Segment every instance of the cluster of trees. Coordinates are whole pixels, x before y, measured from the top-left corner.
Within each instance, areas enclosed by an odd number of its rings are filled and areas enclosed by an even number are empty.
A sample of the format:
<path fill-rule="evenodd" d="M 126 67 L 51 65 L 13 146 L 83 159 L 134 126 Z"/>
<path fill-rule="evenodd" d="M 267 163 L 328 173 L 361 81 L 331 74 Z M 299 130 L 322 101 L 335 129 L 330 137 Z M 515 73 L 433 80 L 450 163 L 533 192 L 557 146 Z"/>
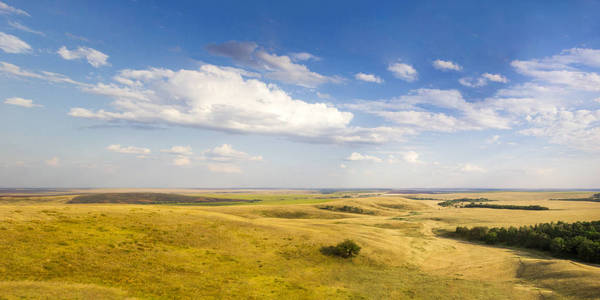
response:
<path fill-rule="evenodd" d="M 329 246 L 323 247 L 319 250 L 325 255 L 338 256 L 344 258 L 350 258 L 355 256 L 359 254 L 361 247 L 352 240 L 348 239 L 340 243 L 335 246 Z"/>
<path fill-rule="evenodd" d="M 457 199 L 449 200 L 438 203 L 438 205 L 445 207 L 452 206 L 456 206 L 462 203 L 468 202 L 472 204 L 475 202 L 488 202 L 493 201 L 495 200 L 490 200 L 486 198 L 475 198 L 477 199 L 469 198 L 459 198 L 461 199 Z"/>
<path fill-rule="evenodd" d="M 550 208 L 537 205 L 522 206 L 516 205 L 504 205 L 492 204 L 474 203 L 472 202 L 462 207 L 471 208 L 484 208 L 501 209 L 505 209 L 526 210 L 547 210 Z"/>
<path fill-rule="evenodd" d="M 345 206 L 335 206 L 327 205 L 325 206 L 320 206 L 317 208 L 321 209 L 334 211 L 351 213 L 372 215 L 375 213 L 374 212 L 362 209 L 362 208 L 351 206 L 343 205 Z"/>
<path fill-rule="evenodd" d="M 555 257 L 572 258 L 577 258 L 583 261 L 595 263 L 600 263 L 600 221 L 593 221 L 591 222 L 583 222 L 567 223 L 563 222 L 538 224 L 533 226 L 529 226 L 502 228 L 474 227 L 470 229 L 466 227 L 457 227 L 455 233 L 456 236 L 467 239 L 486 242 L 488 244 L 500 244 L 530 248 L 551 252 Z"/>

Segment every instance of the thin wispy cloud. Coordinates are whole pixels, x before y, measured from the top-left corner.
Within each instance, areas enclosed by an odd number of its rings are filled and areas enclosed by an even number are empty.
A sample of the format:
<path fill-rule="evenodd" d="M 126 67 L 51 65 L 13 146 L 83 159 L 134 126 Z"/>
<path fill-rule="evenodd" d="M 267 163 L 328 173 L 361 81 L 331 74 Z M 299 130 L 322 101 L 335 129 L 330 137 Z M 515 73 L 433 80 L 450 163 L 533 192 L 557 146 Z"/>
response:
<path fill-rule="evenodd" d="M 13 35 L 7 34 L 0 31 L 0 49 L 6 53 L 14 54 L 18 54 L 29 53 L 32 49 L 30 45 L 19 38 Z"/>
<path fill-rule="evenodd" d="M 16 21 L 9 21 L 8 24 L 12 27 L 19 30 L 30 33 L 42 36 L 46 36 L 45 35 L 43 32 L 36 30 L 30 28 Z"/>
<path fill-rule="evenodd" d="M 341 82 L 340 78 L 327 76 L 311 71 L 307 66 L 295 63 L 292 60 L 301 61 L 313 60 L 317 57 L 308 53 L 297 53 L 292 56 L 280 55 L 268 52 L 261 48 L 255 42 L 246 42 L 230 41 L 219 44 L 211 44 L 207 46 L 209 52 L 216 55 L 228 57 L 238 64 L 264 72 L 266 77 L 288 83 L 306 87 L 313 88 L 326 83 L 337 83 Z"/>
<path fill-rule="evenodd" d="M 6 104 L 24 107 L 29 108 L 39 107 L 43 107 L 43 105 L 37 104 L 34 103 L 33 100 L 21 98 L 19 97 L 13 97 L 9 98 L 6 98 L 4 102 Z"/>
<path fill-rule="evenodd" d="M 14 15 L 29 16 L 30 16 L 26 11 L 10 6 L 7 4 L 3 2 L 0 2 L 0 14 Z"/>

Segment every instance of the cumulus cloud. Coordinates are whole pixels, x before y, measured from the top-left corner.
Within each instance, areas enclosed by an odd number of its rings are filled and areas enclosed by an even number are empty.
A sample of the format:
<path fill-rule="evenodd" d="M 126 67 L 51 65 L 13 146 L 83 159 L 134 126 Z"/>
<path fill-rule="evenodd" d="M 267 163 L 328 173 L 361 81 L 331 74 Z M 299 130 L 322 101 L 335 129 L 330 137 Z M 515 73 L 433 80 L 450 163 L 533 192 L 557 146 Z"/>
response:
<path fill-rule="evenodd" d="M 446 61 L 438 59 L 432 62 L 432 64 L 435 69 L 445 71 L 451 70 L 458 71 L 462 70 L 462 66 L 458 65 L 458 64 L 451 61 Z"/>
<path fill-rule="evenodd" d="M 500 137 L 499 135 L 495 135 L 487 139 L 486 140 L 486 144 L 498 144 L 502 143 L 500 141 Z"/>
<path fill-rule="evenodd" d="M 264 72 L 266 77 L 286 83 L 312 88 L 325 83 L 339 83 L 341 80 L 335 77 L 330 77 L 311 71 L 304 65 L 294 63 L 292 58 L 289 56 L 269 53 L 262 49 L 255 42 L 244 42 L 231 41 L 220 44 L 212 44 L 207 46 L 208 51 L 213 54 L 230 58 L 237 64 L 255 69 Z M 308 53 L 297 53 L 292 57 L 296 60 L 308 60 L 313 59 L 316 57 Z"/>
<path fill-rule="evenodd" d="M 493 82 L 506 83 L 508 82 L 508 79 L 504 76 L 500 74 L 495 74 L 485 73 L 481 75 L 481 76 L 486 79 Z"/>
<path fill-rule="evenodd" d="M 212 172 L 219 173 L 228 173 L 233 174 L 238 173 L 242 173 L 242 171 L 240 167 L 232 164 L 224 163 L 212 163 L 207 165 L 208 170 Z"/>
<path fill-rule="evenodd" d="M 461 171 L 465 172 L 478 173 L 482 173 L 486 171 L 485 169 L 481 167 L 470 163 L 466 163 L 461 167 Z"/>
<path fill-rule="evenodd" d="M 240 151 L 236 150 L 229 144 L 224 144 L 222 145 L 211 149 L 204 152 L 205 159 L 218 162 L 222 162 L 243 161 L 261 161 L 263 160 L 262 156 L 253 156 L 247 153 Z"/>
<path fill-rule="evenodd" d="M 18 22 L 14 21 L 9 21 L 8 24 L 12 27 L 19 30 L 30 33 L 42 36 L 46 36 L 45 35 L 43 32 L 32 29 Z"/>
<path fill-rule="evenodd" d="M 406 126 L 417 132 L 424 131 L 431 131 L 450 132 L 466 130 L 481 130 L 489 128 L 502 129 L 509 129 L 511 120 L 504 117 L 485 105 L 467 102 L 459 91 L 455 90 L 418 89 L 410 92 L 406 95 L 390 100 L 363 102 L 347 105 L 348 108 L 380 116 L 399 125 Z M 448 113 L 431 111 L 433 106 L 440 110 L 448 111 Z"/>
<path fill-rule="evenodd" d="M 420 159 L 419 161 L 420 154 L 416 152 L 411 150 L 411 151 L 402 152 L 398 153 L 400 157 L 399 159 L 396 155 L 389 155 L 387 161 L 390 163 L 406 162 L 408 163 L 415 164 L 419 164 L 423 163 Z"/>
<path fill-rule="evenodd" d="M 316 94 L 318 95 L 316 96 L 322 99 L 330 99 L 332 98 L 331 95 L 330 95 L 326 93 L 321 93 L 317 91 Z M 600 98 L 599 99 L 600 101 Z"/>
<path fill-rule="evenodd" d="M 487 85 L 488 81 L 483 77 L 476 77 L 478 78 L 470 77 L 464 77 L 459 79 L 459 83 L 464 86 L 476 88 L 474 87 L 481 87 Z"/>
<path fill-rule="evenodd" d="M 193 154 L 191 146 L 173 146 L 169 149 L 166 149 L 160 150 L 161 152 L 166 153 L 180 155 L 191 155 Z"/>
<path fill-rule="evenodd" d="M 60 159 L 57 157 L 53 157 L 45 161 L 46 165 L 54 167 L 56 167 L 60 165 Z"/>
<path fill-rule="evenodd" d="M 459 83 L 464 86 L 475 88 L 480 87 L 487 85 L 490 81 L 500 83 L 507 83 L 509 79 L 500 74 L 496 74 L 484 73 L 478 77 L 464 77 L 459 79 Z"/>
<path fill-rule="evenodd" d="M 362 73 L 358 73 L 356 74 L 355 75 L 355 79 L 368 82 L 381 83 L 383 83 L 383 80 L 379 77 L 375 75 L 371 74 Z"/>
<path fill-rule="evenodd" d="M 31 51 L 31 46 L 17 37 L 6 33 L 0 32 L 0 47 L 4 52 L 14 54 L 18 54 L 27 53 Z"/>
<path fill-rule="evenodd" d="M 392 72 L 395 77 L 403 80 L 408 82 L 412 82 L 417 80 L 418 76 L 418 72 L 410 65 L 399 62 L 388 65 L 388 69 L 391 73 Z"/>
<path fill-rule="evenodd" d="M 33 100 L 21 98 L 19 97 L 12 97 L 10 98 L 6 98 L 4 102 L 6 104 L 20 106 L 28 108 L 39 107 L 43 107 L 43 105 L 33 103 Z"/>
<path fill-rule="evenodd" d="M 86 59 L 89 64 L 96 68 L 103 66 L 108 65 L 107 60 L 109 56 L 95 49 L 90 48 L 86 47 L 79 47 L 73 50 L 69 50 L 63 45 L 57 52 L 63 59 L 67 60 Z"/>
<path fill-rule="evenodd" d="M 145 70 L 123 70 L 116 76 L 117 82 L 83 87 L 84 91 L 114 97 L 113 112 L 102 109 L 94 111 L 84 108 L 71 108 L 70 116 L 110 121 L 125 121 L 141 123 L 162 123 L 241 133 L 252 133 L 287 136 L 303 141 L 345 143 L 377 143 L 405 134 L 406 130 L 382 127 L 378 128 L 363 128 L 349 126 L 354 114 L 348 112 L 344 112 L 328 104 L 322 103 L 310 103 L 290 97 L 287 93 L 275 85 L 266 83 L 254 78 L 245 78 L 237 69 L 220 67 L 212 65 L 204 65 L 196 70 L 180 70 L 176 71 L 153 68 Z"/>
<path fill-rule="evenodd" d="M 353 153 L 345 159 L 348 161 L 364 161 L 379 162 L 377 163 L 382 162 L 382 159 L 378 157 L 369 155 L 364 155 L 357 152 L 353 152 Z"/>
<path fill-rule="evenodd" d="M 510 63 L 517 72 L 532 77 L 537 81 L 581 90 L 592 91 L 600 91 L 600 75 L 597 73 L 581 69 L 580 66 L 585 66 L 595 68 L 600 68 L 600 50 L 590 49 L 575 48 L 562 51 L 561 54 L 541 59 L 523 60 L 515 60 Z"/>
<path fill-rule="evenodd" d="M 151 153 L 150 149 L 146 148 L 132 146 L 124 147 L 118 144 L 112 144 L 114 145 L 109 145 L 106 149 L 110 151 L 119 153 L 128 154 L 135 154 L 142 155 L 149 154 Z"/>
<path fill-rule="evenodd" d="M 13 7 L 10 6 L 3 2 L 0 2 L 0 14 L 12 14 L 17 15 L 30 16 L 26 11 Z"/>
<path fill-rule="evenodd" d="M 180 155 L 173 159 L 173 164 L 176 166 L 186 166 L 191 164 L 191 161 L 189 157 L 181 155 Z"/>

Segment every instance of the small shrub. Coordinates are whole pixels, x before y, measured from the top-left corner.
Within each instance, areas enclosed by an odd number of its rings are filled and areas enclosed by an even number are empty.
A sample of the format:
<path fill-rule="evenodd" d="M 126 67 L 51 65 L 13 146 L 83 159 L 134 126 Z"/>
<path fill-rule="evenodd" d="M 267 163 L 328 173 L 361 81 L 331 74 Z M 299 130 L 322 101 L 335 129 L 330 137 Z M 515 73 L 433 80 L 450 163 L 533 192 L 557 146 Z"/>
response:
<path fill-rule="evenodd" d="M 344 258 L 350 258 L 355 256 L 359 254 L 361 247 L 357 245 L 354 241 L 347 239 L 340 243 L 335 246 L 330 246 L 322 247 L 320 250 L 324 255 L 337 256 Z"/>

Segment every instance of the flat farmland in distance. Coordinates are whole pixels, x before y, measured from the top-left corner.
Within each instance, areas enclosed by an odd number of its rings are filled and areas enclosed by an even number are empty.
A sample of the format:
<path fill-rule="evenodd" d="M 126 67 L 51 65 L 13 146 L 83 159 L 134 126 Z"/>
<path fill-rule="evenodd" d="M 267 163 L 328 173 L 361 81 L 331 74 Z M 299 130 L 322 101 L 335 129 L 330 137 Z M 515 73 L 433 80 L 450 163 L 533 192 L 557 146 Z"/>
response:
<path fill-rule="evenodd" d="M 175 190 L 104 189 L 100 190 L 78 190 L 32 194 L 8 194 L 0 198 L 0 299 L 44 298 L 61 299 L 160 299 L 187 298 L 226 299 L 583 299 L 600 298 L 600 266 L 570 260 L 553 258 L 545 253 L 521 248 L 501 247 L 446 238 L 437 233 L 461 226 L 518 226 L 560 221 L 568 222 L 600 220 L 600 203 L 577 201 L 558 201 L 549 199 L 589 197 L 594 192 L 513 192 L 507 191 L 442 194 L 387 194 L 381 192 L 340 191 L 324 194 L 314 191 L 287 190 Z M 195 198 L 244 200 L 217 206 L 179 204 L 68 203 L 78 196 L 103 193 L 155 193 L 175 194 Z M 502 205 L 538 205 L 550 208 L 543 211 L 442 207 L 436 203 L 457 198 L 486 198 Z M 325 256 L 318 249 L 335 244 L 345 239 L 352 239 L 362 247 L 360 254 L 352 259 Z M 435 198 L 437 200 L 415 200 L 410 198 Z"/>

